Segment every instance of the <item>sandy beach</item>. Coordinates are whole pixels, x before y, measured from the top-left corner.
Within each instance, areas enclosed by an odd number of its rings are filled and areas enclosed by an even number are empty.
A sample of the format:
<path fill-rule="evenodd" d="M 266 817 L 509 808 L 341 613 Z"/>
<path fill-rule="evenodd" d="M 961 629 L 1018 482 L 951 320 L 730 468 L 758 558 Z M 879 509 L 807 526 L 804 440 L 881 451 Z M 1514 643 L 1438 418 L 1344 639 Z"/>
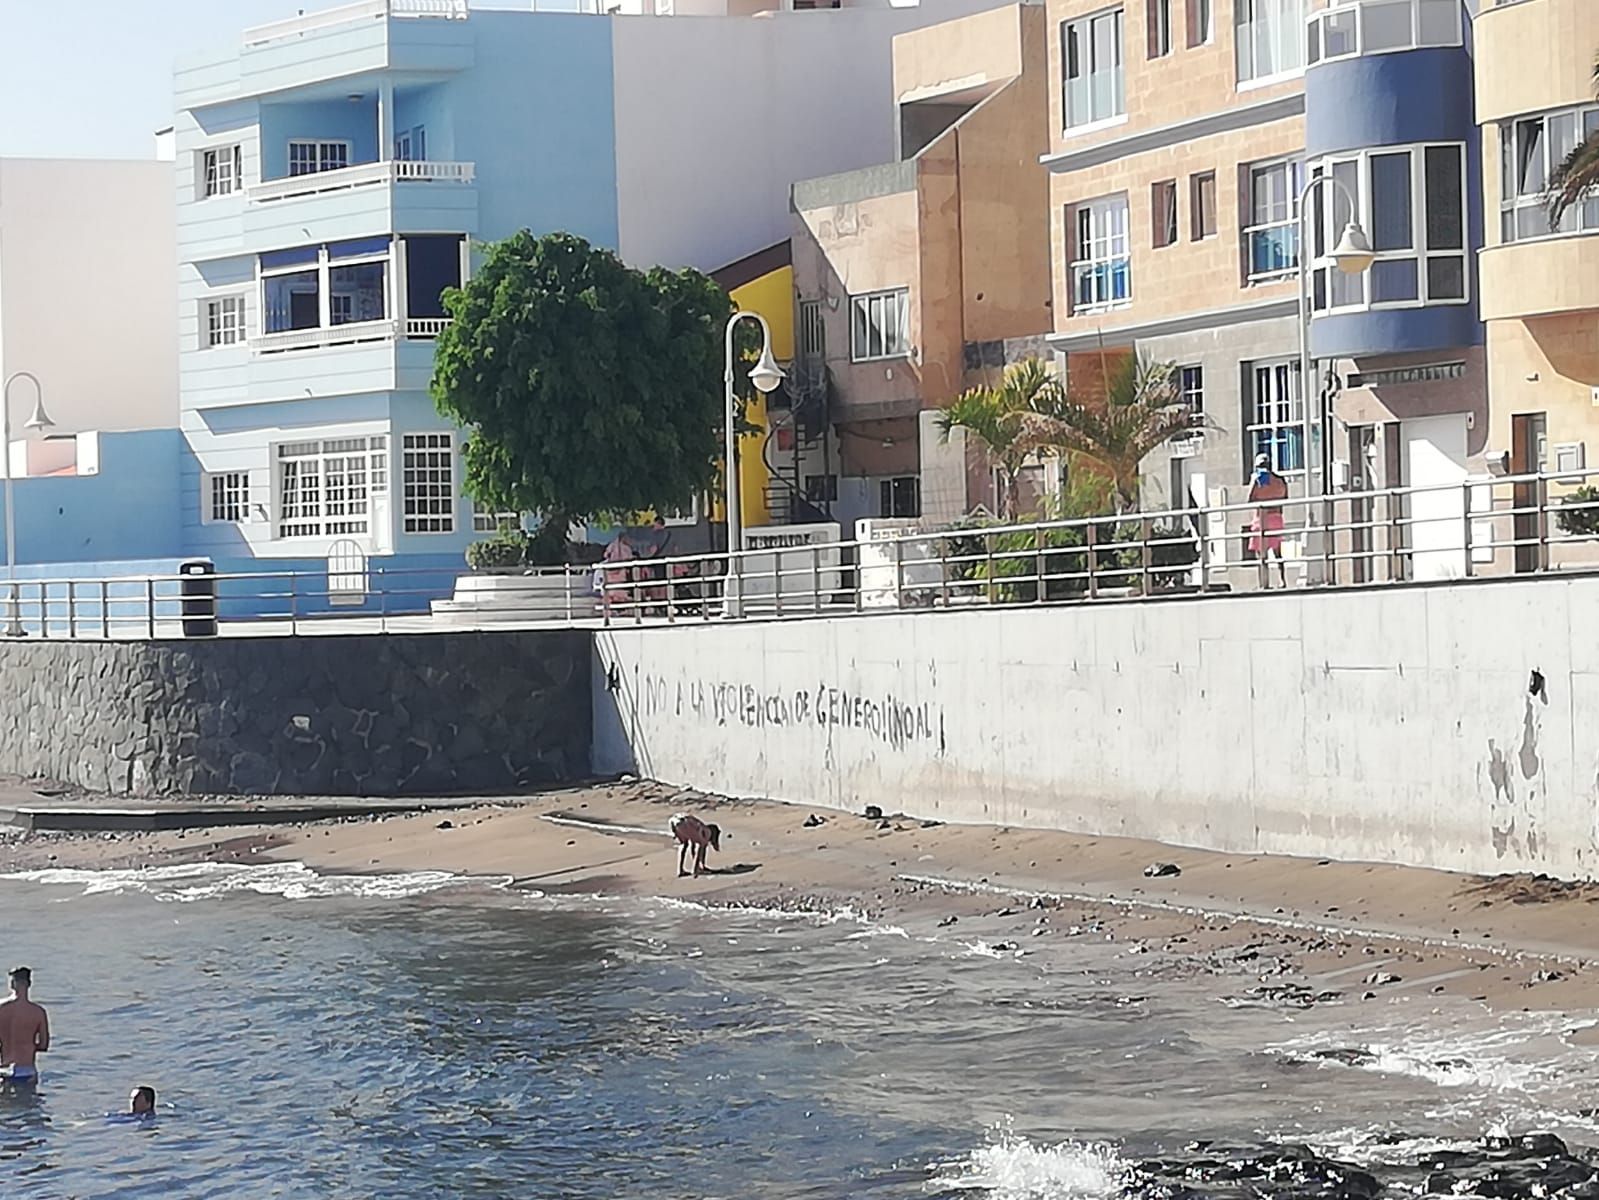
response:
<path fill-rule="evenodd" d="M 913 928 L 962 924 L 997 947 L 1026 952 L 1057 938 L 1092 937 L 1125 943 L 1129 955 L 1160 951 L 1163 961 L 1198 975 L 1216 975 L 1219 992 L 1269 1003 L 1418 1001 L 1443 994 L 1477 1000 L 1496 1010 L 1578 1011 L 1591 1006 L 1588 989 L 1599 954 L 1599 925 L 1592 920 L 1599 887 L 1510 876 L 1492 879 L 1363 863 L 1219 854 L 1129 840 L 1031 830 L 934 824 L 891 814 L 877 818 L 768 802 L 724 799 L 648 782 L 627 782 L 496 800 L 458 811 L 282 827 L 119 835 L 11 834 L 0 839 L 0 870 L 54 867 L 137 867 L 189 861 L 298 861 L 333 874 L 436 870 L 486 877 L 547 893 L 665 896 L 708 904 L 853 911 Z M 725 829 L 723 848 L 700 879 L 677 877 L 677 847 L 665 830 L 673 812 L 695 811 Z M 1169 864 L 1181 873 L 1147 876 L 1155 864 Z"/>

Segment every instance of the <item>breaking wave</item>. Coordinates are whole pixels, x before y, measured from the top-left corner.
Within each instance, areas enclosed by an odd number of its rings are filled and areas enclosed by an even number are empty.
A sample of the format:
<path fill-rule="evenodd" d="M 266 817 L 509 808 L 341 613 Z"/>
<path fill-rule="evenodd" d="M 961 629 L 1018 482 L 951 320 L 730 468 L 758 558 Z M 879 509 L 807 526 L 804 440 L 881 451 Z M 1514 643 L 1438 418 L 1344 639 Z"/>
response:
<path fill-rule="evenodd" d="M 299 862 L 248 864 L 205 862 L 119 870 L 56 868 L 0 874 L 0 880 L 79 889 L 78 895 L 144 893 L 159 901 L 194 902 L 242 892 L 299 900 L 351 897 L 390 900 L 411 897 L 455 887 L 475 885 L 506 886 L 510 879 L 467 876 L 443 871 L 421 871 L 379 874 L 323 874 Z"/>

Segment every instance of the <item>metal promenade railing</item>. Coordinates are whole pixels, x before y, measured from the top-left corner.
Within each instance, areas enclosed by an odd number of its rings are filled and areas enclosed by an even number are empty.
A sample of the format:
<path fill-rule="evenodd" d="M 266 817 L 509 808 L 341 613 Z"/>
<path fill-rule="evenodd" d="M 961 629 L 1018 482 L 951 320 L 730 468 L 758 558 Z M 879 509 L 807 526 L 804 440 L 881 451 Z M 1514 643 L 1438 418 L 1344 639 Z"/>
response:
<path fill-rule="evenodd" d="M 1599 571 L 1599 491 L 1584 487 L 1597 470 L 1476 478 L 1453 483 L 1067 520 L 929 526 L 914 522 L 875 523 L 868 539 L 812 543 L 799 532 L 785 545 L 778 530 L 759 530 L 761 546 L 739 552 L 641 558 L 519 572 L 467 574 L 453 568 L 396 568 L 368 558 L 351 542 L 338 542 L 325 570 L 0 580 L 0 632 L 14 636 L 105 639 L 441 631 L 468 628 L 608 626 L 1006 606 L 1158 600 L 1271 588 L 1330 589 L 1475 580 L 1554 572 Z"/>

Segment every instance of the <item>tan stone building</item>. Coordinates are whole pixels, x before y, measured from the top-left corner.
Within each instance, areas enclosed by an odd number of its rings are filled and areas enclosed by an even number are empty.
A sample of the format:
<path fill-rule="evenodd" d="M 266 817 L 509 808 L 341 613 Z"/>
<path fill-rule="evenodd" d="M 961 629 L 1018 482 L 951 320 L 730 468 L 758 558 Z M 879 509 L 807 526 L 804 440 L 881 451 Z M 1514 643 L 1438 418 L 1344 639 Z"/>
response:
<path fill-rule="evenodd" d="M 1021 2 L 898 37 L 894 41 L 894 86 L 900 155 L 897 161 L 839 175 L 801 181 L 793 186 L 795 287 L 798 298 L 796 388 L 827 391 L 828 428 L 812 432 L 796 467 L 813 502 L 826 503 L 847 532 L 860 517 L 952 519 L 993 500 L 990 478 L 958 436 L 945 445 L 933 421 L 939 408 L 972 382 L 998 375 L 1006 361 L 1044 350 L 1038 338 L 1052 328 L 1046 176 L 1038 161 L 1048 147 L 1046 24 L 1043 4 Z"/>
<path fill-rule="evenodd" d="M 1476 19 L 1476 108 L 1482 131 L 1485 195 L 1491 216 L 1481 262 L 1482 314 L 1487 326 L 1491 412 L 1490 446 L 1498 466 L 1515 474 L 1599 466 L 1599 196 L 1574 205 L 1556 229 L 1549 226 L 1544 198 L 1549 172 L 1581 139 L 1599 130 L 1599 103 L 1594 96 L 1593 65 L 1599 50 L 1599 4 L 1591 0 L 1529 0 L 1486 9 Z M 1535 570 L 1549 552 L 1556 562 L 1575 553 L 1574 546 L 1545 551 L 1533 543 L 1516 548 L 1516 569 Z M 1516 539 L 1531 542 L 1545 533 L 1533 515 L 1516 518 Z M 1588 447 L 1596 446 L 1596 463 L 1589 464 Z M 1518 508 L 1534 499 L 1523 493 Z"/>

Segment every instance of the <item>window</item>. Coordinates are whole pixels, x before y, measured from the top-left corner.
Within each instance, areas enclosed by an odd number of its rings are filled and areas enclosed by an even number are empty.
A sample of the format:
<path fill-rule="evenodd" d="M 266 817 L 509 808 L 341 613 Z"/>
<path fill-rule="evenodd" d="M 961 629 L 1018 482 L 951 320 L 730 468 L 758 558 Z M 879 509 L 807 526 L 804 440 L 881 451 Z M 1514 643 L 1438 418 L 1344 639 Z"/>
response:
<path fill-rule="evenodd" d="M 515 532 L 521 528 L 521 516 L 513 512 L 499 512 L 474 500 L 473 505 L 473 532 L 478 533 Z"/>
<path fill-rule="evenodd" d="M 206 475 L 208 482 L 206 504 L 202 514 L 204 523 L 244 522 L 249 520 L 249 478 L 247 472 L 224 472 Z"/>
<path fill-rule="evenodd" d="M 451 432 L 405 434 L 402 445 L 403 461 L 403 528 L 406 533 L 450 533 L 454 531 L 455 493 L 453 478 L 454 445 Z"/>
<path fill-rule="evenodd" d="M 1064 73 L 1063 111 L 1067 128 L 1085 126 L 1124 115 L 1126 111 L 1123 68 L 1123 10 L 1117 9 L 1062 23 Z"/>
<path fill-rule="evenodd" d="M 804 359 L 822 359 L 825 355 L 825 334 L 821 302 L 817 300 L 802 300 L 799 304 L 800 355 Z"/>
<path fill-rule="evenodd" d="M 278 537 L 339 536 L 371 533 L 370 497 L 387 492 L 387 435 L 375 435 L 284 443 L 277 446 Z"/>
<path fill-rule="evenodd" d="M 1593 193 L 1567 210 L 1557 228 L 1549 226 L 1546 193 L 1549 176 L 1581 141 L 1599 132 L 1599 106 L 1586 106 L 1524 118 L 1500 125 L 1501 159 L 1501 237 L 1506 243 L 1560 234 L 1599 231 L 1599 193 Z"/>
<path fill-rule="evenodd" d="M 351 145 L 344 141 L 297 140 L 288 142 L 288 173 L 291 177 L 347 168 L 350 164 Z"/>
<path fill-rule="evenodd" d="M 1079 204 L 1073 210 L 1072 313 L 1088 312 L 1128 303 L 1131 296 L 1127 198 L 1123 195 Z"/>
<path fill-rule="evenodd" d="M 818 504 L 836 502 L 838 498 L 838 478 L 836 474 L 810 475 L 805 477 L 805 498 L 809 503 Z"/>
<path fill-rule="evenodd" d="M 921 516 L 920 493 L 920 480 L 916 475 L 879 480 L 879 515 L 884 518 L 915 518 Z"/>
<path fill-rule="evenodd" d="M 909 352 L 908 325 L 908 291 L 904 288 L 852 297 L 852 359 L 857 362 L 877 359 L 906 356 Z"/>
<path fill-rule="evenodd" d="M 1296 361 L 1246 364 L 1249 386 L 1245 401 L 1245 439 L 1246 469 L 1261 454 L 1267 455 L 1274 470 L 1285 476 L 1304 470 L 1304 407 L 1301 395 L 1299 365 Z"/>
<path fill-rule="evenodd" d="M 1204 412 L 1203 368 L 1199 365 L 1190 365 L 1179 368 L 1178 379 L 1180 400 L 1189 410 L 1192 417 L 1201 417 Z"/>
<path fill-rule="evenodd" d="M 1249 188 L 1248 222 L 1244 231 L 1247 259 L 1247 279 L 1250 284 L 1277 280 L 1297 270 L 1299 262 L 1297 204 L 1302 185 L 1302 166 L 1298 161 L 1287 160 L 1250 166 L 1248 170 Z"/>
<path fill-rule="evenodd" d="M 1361 4 L 1330 8 L 1312 15 L 1308 29 L 1307 64 L 1430 46 L 1458 46 L 1462 45 L 1461 0 L 1366 0 Z"/>
<path fill-rule="evenodd" d="M 381 237 L 261 254 L 259 261 L 262 289 L 262 332 L 273 334 L 387 320 L 390 239 Z"/>
<path fill-rule="evenodd" d="M 1239 83 L 1267 80 L 1297 72 L 1303 67 L 1305 17 L 1303 0 L 1235 0 L 1237 70 Z"/>
<path fill-rule="evenodd" d="M 204 150 L 201 154 L 202 199 L 231 194 L 242 188 L 242 147 L 237 145 Z"/>
<path fill-rule="evenodd" d="M 1191 239 L 1197 242 L 1216 235 L 1218 231 L 1216 212 L 1216 176 L 1213 171 L 1190 176 Z"/>
<path fill-rule="evenodd" d="M 399 161 L 426 161 L 426 134 L 424 126 L 418 126 L 399 132 L 395 139 L 395 159 Z"/>
<path fill-rule="evenodd" d="M 1312 212 L 1313 246 L 1312 299 L 1314 311 L 1461 303 L 1467 299 L 1465 147 L 1455 143 L 1375 149 L 1329 159 L 1314 165 L 1313 174 L 1331 173 L 1356 198 L 1357 212 L 1352 214 L 1341 190 L 1319 188 Z M 1368 272 L 1348 276 L 1323 257 L 1353 218 L 1367 231 L 1377 257 Z"/>
<path fill-rule="evenodd" d="M 1188 44 L 1190 48 L 1206 44 L 1212 40 L 1214 33 L 1213 0 L 1187 0 L 1188 34 Z"/>
<path fill-rule="evenodd" d="M 1151 201 L 1153 228 L 1153 246 L 1158 249 L 1173 245 L 1178 239 L 1177 185 L 1175 179 L 1153 183 L 1151 191 Z"/>
<path fill-rule="evenodd" d="M 240 344 L 245 340 L 245 301 L 243 296 L 228 296 L 209 299 L 203 302 L 203 314 L 202 345 L 207 348 Z"/>
<path fill-rule="evenodd" d="M 1148 55 L 1150 59 L 1164 57 L 1172 52 L 1171 8 L 1172 0 L 1147 0 L 1147 23 Z"/>

